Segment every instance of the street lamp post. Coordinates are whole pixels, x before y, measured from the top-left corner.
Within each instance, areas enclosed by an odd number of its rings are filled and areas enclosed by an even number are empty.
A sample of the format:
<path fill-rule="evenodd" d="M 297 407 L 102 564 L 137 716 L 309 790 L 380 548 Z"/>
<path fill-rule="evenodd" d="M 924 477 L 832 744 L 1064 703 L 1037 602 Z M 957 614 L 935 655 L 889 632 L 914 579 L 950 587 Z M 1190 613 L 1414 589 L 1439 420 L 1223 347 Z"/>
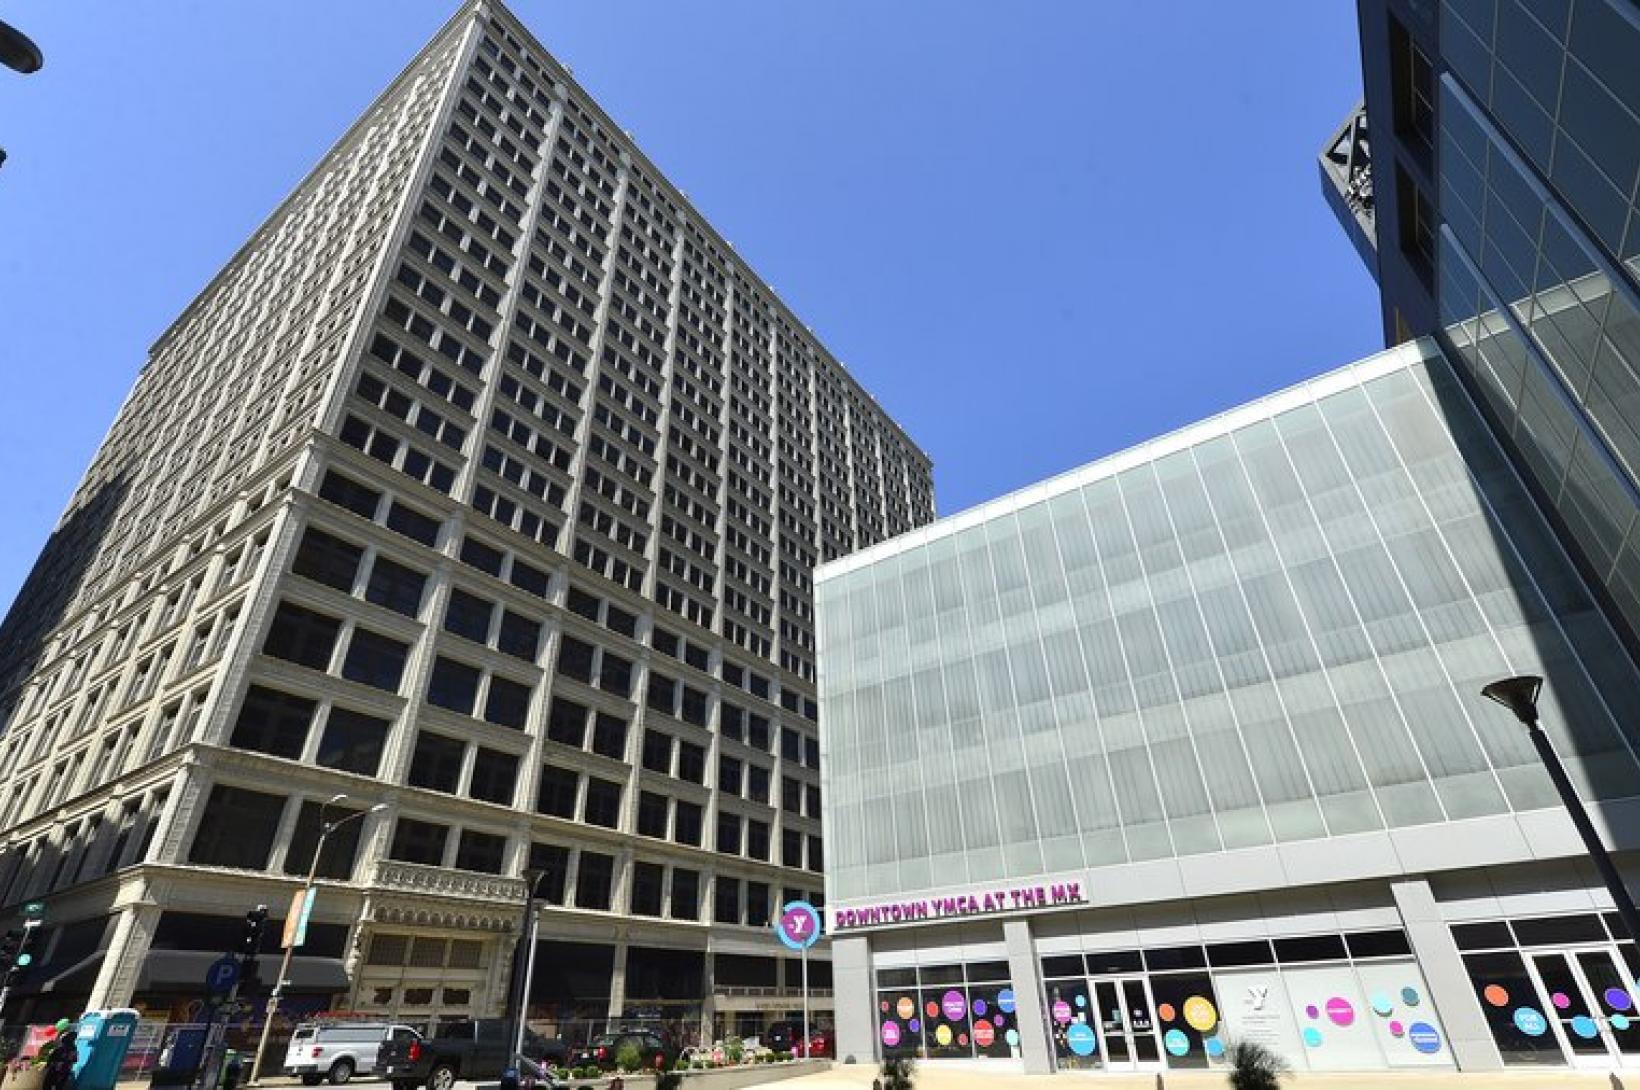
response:
<path fill-rule="evenodd" d="M 334 822 L 326 822 L 325 817 L 327 809 L 349 798 L 344 794 L 337 794 L 320 806 L 320 832 L 314 851 L 312 862 L 302 890 L 303 895 L 300 904 L 305 908 L 313 895 L 323 848 L 329 835 L 349 822 L 386 809 L 386 804 L 378 804 L 368 809 L 354 812 Z M 277 978 L 267 1004 L 263 1028 L 255 1055 L 249 1085 L 258 1084 L 274 1015 L 285 988 L 296 944 L 293 931 L 290 936 L 291 940 L 285 948 Z"/>
<path fill-rule="evenodd" d="M 0 64 L 23 74 L 31 74 L 43 67 L 43 55 L 37 45 L 25 35 L 9 24 L 0 20 Z M 0 164 L 4 163 L 6 156 L 4 149 L 0 147 Z"/>
<path fill-rule="evenodd" d="M 1509 709 L 1527 729 L 1530 738 L 1611 897 L 1630 937 L 1640 942 L 1640 914 L 1549 739 L 1538 722 L 1537 701 L 1543 682 L 1540 676 L 1526 675 L 1496 681 L 1483 688 L 1481 695 Z"/>
<path fill-rule="evenodd" d="M 527 1009 L 532 982 L 539 920 L 536 908 L 536 890 L 543 873 L 529 869 L 524 874 L 526 885 L 526 905 L 521 937 L 524 947 L 521 967 L 516 957 L 514 962 L 517 981 L 515 988 L 515 1022 L 513 1036 L 513 1054 L 515 1062 L 522 1057 L 527 1020 Z"/>

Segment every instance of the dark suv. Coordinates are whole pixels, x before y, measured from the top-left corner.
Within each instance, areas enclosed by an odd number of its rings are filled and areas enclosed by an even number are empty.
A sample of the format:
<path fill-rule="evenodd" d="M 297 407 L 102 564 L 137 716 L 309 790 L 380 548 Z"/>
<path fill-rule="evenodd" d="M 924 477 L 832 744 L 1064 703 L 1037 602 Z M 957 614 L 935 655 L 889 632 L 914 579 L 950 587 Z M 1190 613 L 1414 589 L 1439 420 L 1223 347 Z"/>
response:
<path fill-rule="evenodd" d="M 605 1070 L 614 1070 L 622 1052 L 630 1048 L 635 1049 L 644 1068 L 652 1070 L 669 1068 L 676 1062 L 677 1050 L 653 1030 L 626 1030 L 597 1036 L 585 1047 L 576 1051 L 572 1059 L 572 1067 L 592 1066 Z"/>

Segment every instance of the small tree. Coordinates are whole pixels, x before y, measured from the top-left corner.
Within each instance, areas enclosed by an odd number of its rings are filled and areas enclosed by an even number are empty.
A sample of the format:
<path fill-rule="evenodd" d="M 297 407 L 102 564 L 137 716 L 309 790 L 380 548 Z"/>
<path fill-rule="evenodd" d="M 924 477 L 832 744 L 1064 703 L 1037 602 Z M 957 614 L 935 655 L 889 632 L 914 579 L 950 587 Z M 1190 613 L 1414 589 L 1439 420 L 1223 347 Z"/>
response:
<path fill-rule="evenodd" d="M 1270 1048 L 1258 1042 L 1249 1040 L 1239 1040 L 1232 1043 L 1227 1050 L 1227 1057 L 1230 1062 L 1229 1083 L 1232 1090 L 1279 1090 L 1280 1080 L 1290 1070 L 1285 1060 Z"/>
<path fill-rule="evenodd" d="M 724 1039 L 723 1046 L 725 1057 L 728 1063 L 732 1065 L 740 1063 L 744 1054 L 744 1044 L 740 1036 L 730 1036 Z"/>
<path fill-rule="evenodd" d="M 882 1065 L 879 1079 L 874 1080 L 874 1086 L 881 1090 L 913 1090 L 913 1081 L 914 1067 L 912 1061 L 903 1057 L 885 1057 Z"/>
<path fill-rule="evenodd" d="M 644 1065 L 643 1057 L 637 1045 L 632 1043 L 623 1044 L 618 1050 L 616 1057 L 616 1067 L 623 1072 L 636 1072 L 642 1069 Z"/>

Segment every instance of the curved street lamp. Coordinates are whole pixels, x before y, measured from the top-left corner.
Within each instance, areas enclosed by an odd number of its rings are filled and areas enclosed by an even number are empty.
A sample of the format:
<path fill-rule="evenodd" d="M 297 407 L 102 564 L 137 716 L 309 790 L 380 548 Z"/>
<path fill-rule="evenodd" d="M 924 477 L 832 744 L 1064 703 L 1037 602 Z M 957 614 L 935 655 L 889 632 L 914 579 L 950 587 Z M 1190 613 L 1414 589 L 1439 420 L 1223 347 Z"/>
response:
<path fill-rule="evenodd" d="M 25 35 L 4 21 L 0 21 L 0 63 L 23 74 L 30 74 L 39 70 L 43 65 L 43 55 L 37 45 Z"/>
<path fill-rule="evenodd" d="M 302 898 L 294 903 L 304 912 L 309 908 L 314 897 L 317 872 L 325 843 L 329 835 L 348 823 L 388 809 L 387 804 L 379 803 L 366 810 L 355 811 L 333 822 L 326 821 L 326 813 L 332 807 L 348 799 L 347 794 L 337 794 L 322 804 L 319 813 L 320 831 L 307 877 L 304 885 Z M 274 1015 L 285 988 L 295 948 L 293 931 L 290 944 L 286 945 L 278 975 L 268 1001 L 264 1021 L 264 1025 L 255 1054 L 249 1085 L 258 1083 Z"/>
<path fill-rule="evenodd" d="M 1529 736 L 1612 899 L 1630 937 L 1640 941 L 1640 915 L 1552 744 L 1539 723 L 1537 704 L 1544 678 L 1534 675 L 1522 675 L 1493 682 L 1481 689 L 1481 695 L 1509 709 L 1526 728 Z"/>

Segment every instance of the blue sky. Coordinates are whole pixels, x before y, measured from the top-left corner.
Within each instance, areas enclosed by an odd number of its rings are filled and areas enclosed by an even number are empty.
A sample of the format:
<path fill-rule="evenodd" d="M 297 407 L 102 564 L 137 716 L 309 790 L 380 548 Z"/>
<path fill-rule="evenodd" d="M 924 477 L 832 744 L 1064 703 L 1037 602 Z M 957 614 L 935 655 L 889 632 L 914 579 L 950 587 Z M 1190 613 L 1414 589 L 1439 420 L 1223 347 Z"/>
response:
<path fill-rule="evenodd" d="M 1014 2 L 517 0 L 514 10 L 934 459 L 939 513 L 953 512 L 1380 349 L 1374 286 L 1320 197 L 1314 156 L 1360 93 L 1354 4 L 1271 0 L 1256 5 L 1073 0 Z M 0 68 L 0 268 L 0 474 L 8 493 L 0 530 L 0 602 L 10 602 L 133 381 L 150 344 L 455 7 L 454 0 L 107 3 L 88 9 L 56 0 L 11 0 L 3 12 L 46 51 L 46 69 L 26 79 Z"/>

